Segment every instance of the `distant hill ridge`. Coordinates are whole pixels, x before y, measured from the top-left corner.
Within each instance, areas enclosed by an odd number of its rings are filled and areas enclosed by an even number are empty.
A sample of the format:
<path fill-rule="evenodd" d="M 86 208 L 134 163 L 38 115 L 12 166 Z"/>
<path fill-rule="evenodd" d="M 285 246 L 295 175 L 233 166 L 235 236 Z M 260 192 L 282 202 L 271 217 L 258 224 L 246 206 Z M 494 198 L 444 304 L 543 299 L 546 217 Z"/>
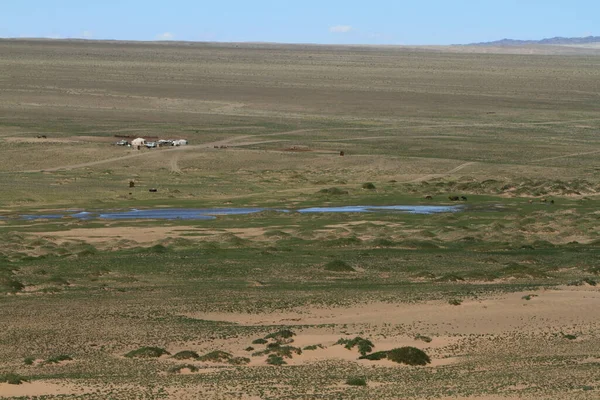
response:
<path fill-rule="evenodd" d="M 589 36 L 585 37 L 577 37 L 571 38 L 561 37 L 547 38 L 540 40 L 524 40 L 504 39 L 490 42 L 472 43 L 468 45 L 475 46 L 508 46 L 531 45 L 575 45 L 596 43 L 600 43 L 600 36 Z"/>

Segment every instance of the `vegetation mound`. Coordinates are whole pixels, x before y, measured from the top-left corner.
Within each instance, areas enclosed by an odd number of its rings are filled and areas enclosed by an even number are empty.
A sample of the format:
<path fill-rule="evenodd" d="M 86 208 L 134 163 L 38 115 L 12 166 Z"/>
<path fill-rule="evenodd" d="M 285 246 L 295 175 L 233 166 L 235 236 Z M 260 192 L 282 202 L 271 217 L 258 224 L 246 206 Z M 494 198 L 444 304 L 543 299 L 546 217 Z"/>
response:
<path fill-rule="evenodd" d="M 0 383 L 7 383 L 11 385 L 19 385 L 23 383 L 28 381 L 27 379 L 17 374 L 13 373 L 9 373 L 4 375 L 0 375 Z"/>
<path fill-rule="evenodd" d="M 335 260 L 328 263 L 324 266 L 325 271 L 336 272 L 356 272 L 356 270 L 351 266 L 345 262 L 340 260 Z"/>
<path fill-rule="evenodd" d="M 181 365 L 175 366 L 170 369 L 169 370 L 170 373 L 180 373 L 184 370 L 186 369 L 193 373 L 198 371 L 200 369 L 199 368 L 191 364 L 183 364 L 185 365 Z"/>
<path fill-rule="evenodd" d="M 188 350 L 184 350 L 179 352 L 174 355 L 173 356 L 174 359 L 181 360 L 193 359 L 196 360 L 200 357 L 199 356 L 196 352 Z"/>
<path fill-rule="evenodd" d="M 397 348 L 389 351 L 381 351 L 360 357 L 359 359 L 378 360 L 387 359 L 394 362 L 414 366 L 424 366 L 430 363 L 431 361 L 430 357 L 424 352 L 417 348 L 408 346 L 406 347 Z"/>
<path fill-rule="evenodd" d="M 132 358 L 158 358 L 164 355 L 170 355 L 170 353 L 163 348 L 155 347 L 143 347 L 125 354 L 125 357 Z"/>
<path fill-rule="evenodd" d="M 284 361 L 282 357 L 274 354 L 272 354 L 267 358 L 266 363 L 270 365 L 277 366 L 286 365 L 287 363 L 288 362 Z"/>
<path fill-rule="evenodd" d="M 230 361 L 233 357 L 232 354 L 222 351 L 218 350 L 206 354 L 198 358 L 199 361 L 208 362 L 222 363 L 226 363 Z"/>

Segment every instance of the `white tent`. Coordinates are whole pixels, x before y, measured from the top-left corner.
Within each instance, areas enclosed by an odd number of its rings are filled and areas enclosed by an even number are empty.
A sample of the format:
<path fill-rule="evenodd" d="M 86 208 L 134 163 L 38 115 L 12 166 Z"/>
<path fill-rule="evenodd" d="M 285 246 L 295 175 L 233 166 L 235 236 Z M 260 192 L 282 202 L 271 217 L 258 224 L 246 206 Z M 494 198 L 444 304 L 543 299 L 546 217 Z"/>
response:
<path fill-rule="evenodd" d="M 132 140 L 131 144 L 133 147 L 144 146 L 145 146 L 145 142 L 146 143 L 144 138 L 137 138 L 133 140 Z"/>
<path fill-rule="evenodd" d="M 173 143 L 174 146 L 183 146 L 188 144 L 188 141 L 184 139 L 179 139 L 181 140 L 174 140 Z"/>

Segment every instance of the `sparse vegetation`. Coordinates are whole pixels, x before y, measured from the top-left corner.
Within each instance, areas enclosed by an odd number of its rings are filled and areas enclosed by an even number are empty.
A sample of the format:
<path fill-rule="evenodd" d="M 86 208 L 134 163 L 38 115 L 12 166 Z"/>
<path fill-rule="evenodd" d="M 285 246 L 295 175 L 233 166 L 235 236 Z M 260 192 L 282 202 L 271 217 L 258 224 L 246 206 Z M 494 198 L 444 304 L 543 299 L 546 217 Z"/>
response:
<path fill-rule="evenodd" d="M 355 347 L 357 347 L 359 352 L 363 356 L 371 352 L 374 347 L 374 344 L 370 340 L 359 337 L 356 337 L 352 339 L 347 339 L 341 338 L 335 343 L 338 345 L 344 345 L 345 349 L 351 350 Z"/>
<path fill-rule="evenodd" d="M 125 357 L 130 358 L 158 358 L 165 355 L 170 355 L 170 353 L 163 348 L 155 347 L 142 347 L 131 351 L 125 354 Z"/>
<path fill-rule="evenodd" d="M 0 375 L 0 383 L 7 383 L 10 385 L 19 385 L 23 383 L 28 381 L 26 378 L 20 375 L 13 373 L 7 373 L 9 374 Z"/>
<path fill-rule="evenodd" d="M 595 400 L 600 336 L 594 309 L 600 257 L 598 148 L 596 132 L 600 131 L 597 90 L 600 74 L 596 55 L 578 56 L 579 48 L 548 46 L 544 52 L 569 51 L 571 56 L 480 54 L 481 48 L 424 49 L 290 46 L 262 44 L 103 43 L 68 41 L 0 40 L 0 109 L 0 303 L 0 373 L 23 373 L 36 384 L 9 388 L 29 399 L 29 390 L 57 387 L 61 393 L 37 393 L 39 398 L 148 399 L 213 397 L 291 399 L 414 399 L 510 397 Z M 108 214 L 133 209 L 222 209 L 207 219 L 109 219 Z M 141 135 L 188 139 L 192 147 L 138 150 L 109 144 Z M 441 364 L 428 370 L 389 365 L 392 359 L 403 364 L 428 365 L 429 355 Z M 371 209 L 367 212 L 353 206 L 425 206 L 414 210 Z M 326 348 L 343 336 L 352 350 Z M 407 344 L 423 347 L 424 355 L 415 350 L 389 351 Z M 456 207 L 450 212 L 419 214 L 435 207 Z M 323 207 L 350 207 L 335 212 L 307 212 Z M 47 364 L 57 353 L 75 358 Z M 464 299 L 466 306 L 447 306 L 448 299 Z M 353 387 L 351 379 L 364 379 L 369 388 Z M 252 208 L 255 213 L 238 216 L 236 208 Z M 90 218 L 72 216 L 82 209 L 93 213 Z M 290 329 L 297 336 L 277 334 Z M 308 151 L 281 151 L 294 147 Z"/>
<path fill-rule="evenodd" d="M 367 386 L 367 382 L 365 378 L 363 377 L 351 377 L 353 378 L 349 378 L 346 380 L 346 384 L 350 386 Z"/>
<path fill-rule="evenodd" d="M 335 260 L 328 263 L 324 266 L 325 271 L 336 272 L 355 272 L 355 269 L 351 266 L 345 262 L 340 260 Z"/>
<path fill-rule="evenodd" d="M 199 359 L 199 355 L 195 351 L 185 350 L 177 353 L 172 356 L 175 359 L 180 360 L 184 360 L 191 359 L 195 360 Z"/>

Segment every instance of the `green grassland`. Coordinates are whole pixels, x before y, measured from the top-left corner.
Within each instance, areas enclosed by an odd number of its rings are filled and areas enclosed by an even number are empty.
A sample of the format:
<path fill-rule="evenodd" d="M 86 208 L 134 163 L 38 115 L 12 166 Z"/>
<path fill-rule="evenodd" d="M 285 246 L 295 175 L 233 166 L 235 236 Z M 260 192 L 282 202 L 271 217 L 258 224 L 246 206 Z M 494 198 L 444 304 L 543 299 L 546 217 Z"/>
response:
<path fill-rule="evenodd" d="M 417 49 L 260 45 L 162 44 L 0 40 L 0 280 L 0 385 L 25 379 L 23 386 L 47 382 L 70 384 L 71 392 L 41 394 L 40 399 L 172 398 L 353 399 L 397 398 L 594 399 L 599 395 L 600 325 L 592 318 L 580 321 L 525 314 L 510 330 L 430 321 L 426 315 L 373 323 L 367 311 L 363 322 L 301 322 L 316 309 L 340 310 L 385 305 L 432 307 L 458 314 L 508 301 L 516 302 L 519 312 L 537 307 L 554 293 L 596 295 L 600 272 L 600 180 L 597 160 L 600 155 L 600 57 L 589 55 L 526 55 L 457 53 Z M 402 336 L 425 348 L 435 365 L 424 367 L 364 363 L 357 360 L 327 358 L 298 362 L 309 353 L 320 354 L 334 347 L 315 343 L 295 348 L 303 335 L 361 337 L 376 342 L 375 352 L 393 350 L 378 345 Z M 198 221 L 36 219 L 24 221 L 20 216 L 73 209 L 114 210 L 157 207 L 259 207 L 292 210 L 288 213 L 271 211 Z M 462 212 L 427 215 L 381 212 L 376 213 L 302 214 L 293 210 L 314 206 L 359 205 L 456 205 L 448 196 L 466 196 Z M 191 146 L 138 151 L 113 145 L 119 135 L 188 138 Z M 282 338 L 272 333 L 290 329 L 298 336 Z M 133 235 L 137 229 L 155 233 L 152 239 Z M 291 316 L 276 323 L 266 321 L 273 315 Z M 253 323 L 236 322 L 235 315 L 249 316 Z"/>

